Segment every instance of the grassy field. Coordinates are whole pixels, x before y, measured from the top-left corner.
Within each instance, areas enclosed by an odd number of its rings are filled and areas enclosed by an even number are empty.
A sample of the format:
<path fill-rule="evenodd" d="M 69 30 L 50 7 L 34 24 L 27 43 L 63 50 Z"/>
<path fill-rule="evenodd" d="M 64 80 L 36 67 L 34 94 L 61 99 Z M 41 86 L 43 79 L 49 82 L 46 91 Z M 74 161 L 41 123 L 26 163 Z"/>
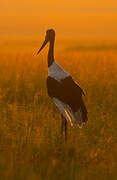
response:
<path fill-rule="evenodd" d="M 66 145 L 61 138 L 60 133 L 61 121 L 59 112 L 47 94 L 46 84 L 47 70 L 47 48 L 37 57 L 32 55 L 38 50 L 40 43 L 34 42 L 7 42 L 7 41 L 0 44 L 0 123 L 0 180 L 73 180 L 116 180 L 117 176 L 117 46 L 113 45 L 109 46 L 103 44 L 98 45 L 94 44 L 86 46 L 80 45 L 78 47 L 77 43 L 72 47 L 70 43 L 66 43 L 61 41 L 57 43 L 56 47 L 55 56 L 56 61 L 68 71 L 83 89 L 86 94 L 85 100 L 88 111 L 88 121 L 85 127 L 81 129 L 75 126 L 73 128 L 69 126 L 68 129 L 68 141 Z"/>

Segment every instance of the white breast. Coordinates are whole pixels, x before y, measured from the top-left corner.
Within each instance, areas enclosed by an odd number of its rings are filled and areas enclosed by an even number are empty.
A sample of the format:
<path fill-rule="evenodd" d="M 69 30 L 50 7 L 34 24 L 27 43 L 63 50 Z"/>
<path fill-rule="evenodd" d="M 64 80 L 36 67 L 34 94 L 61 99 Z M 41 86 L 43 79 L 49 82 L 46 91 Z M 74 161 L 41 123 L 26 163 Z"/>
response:
<path fill-rule="evenodd" d="M 50 67 L 48 68 L 48 72 L 49 76 L 59 81 L 62 79 L 63 79 L 69 76 L 69 72 L 68 74 L 65 70 L 64 71 L 60 65 L 59 65 L 54 61 Z"/>

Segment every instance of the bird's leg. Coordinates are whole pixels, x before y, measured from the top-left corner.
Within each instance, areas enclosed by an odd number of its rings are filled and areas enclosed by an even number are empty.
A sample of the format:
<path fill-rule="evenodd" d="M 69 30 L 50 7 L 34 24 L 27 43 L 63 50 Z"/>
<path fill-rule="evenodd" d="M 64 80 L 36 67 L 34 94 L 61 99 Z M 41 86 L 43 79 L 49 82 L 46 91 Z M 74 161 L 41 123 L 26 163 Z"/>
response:
<path fill-rule="evenodd" d="M 61 115 L 62 120 L 61 129 L 61 134 L 63 137 L 63 132 L 65 129 L 65 141 L 67 141 L 67 120 L 63 117 L 65 116 Z"/>

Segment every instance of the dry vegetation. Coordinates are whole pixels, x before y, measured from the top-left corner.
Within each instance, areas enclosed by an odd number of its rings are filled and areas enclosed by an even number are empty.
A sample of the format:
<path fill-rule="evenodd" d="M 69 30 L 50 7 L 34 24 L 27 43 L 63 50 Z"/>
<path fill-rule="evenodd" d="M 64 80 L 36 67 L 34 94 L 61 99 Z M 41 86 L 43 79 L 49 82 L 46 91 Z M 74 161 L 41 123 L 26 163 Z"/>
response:
<path fill-rule="evenodd" d="M 88 123 L 81 129 L 75 126 L 73 128 L 69 127 L 68 141 L 66 145 L 60 135 L 60 126 L 61 124 L 59 111 L 48 96 L 46 88 L 47 66 L 47 49 L 41 53 L 41 55 L 37 57 L 33 56 L 34 52 L 38 49 L 36 44 L 34 41 L 32 45 L 22 44 L 19 45 L 7 43 L 1 44 L 0 57 L 0 180 L 21 180 L 25 179 L 30 180 L 78 180 L 76 179 L 85 180 L 115 180 L 117 177 L 117 173 L 116 169 L 117 163 L 117 97 L 117 51 L 115 47 L 107 48 L 87 48 L 79 47 L 70 48 L 70 44 L 66 44 L 60 49 L 60 43 L 59 43 L 55 56 L 57 61 L 68 71 L 84 90 L 86 94 L 85 100 L 88 110 Z"/>

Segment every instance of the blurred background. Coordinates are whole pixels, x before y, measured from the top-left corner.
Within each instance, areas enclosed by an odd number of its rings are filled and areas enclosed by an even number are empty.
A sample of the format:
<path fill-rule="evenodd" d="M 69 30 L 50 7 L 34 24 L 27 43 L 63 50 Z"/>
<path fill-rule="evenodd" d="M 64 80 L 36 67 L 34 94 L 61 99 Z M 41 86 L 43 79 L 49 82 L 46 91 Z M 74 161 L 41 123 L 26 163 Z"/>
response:
<path fill-rule="evenodd" d="M 54 28 L 59 37 L 74 38 L 85 36 L 92 37 L 104 37 L 113 38 L 117 37 L 117 1 L 113 0 L 100 0 L 96 1 L 92 0 L 78 0 L 80 1 L 75 0 L 69 1 L 71 0 L 47 0 L 49 1 L 43 0 L 44 1 L 36 0 L 23 0 L 25 1 L 17 0 L 5 0 L 1 2 L 0 11 L 0 38 L 8 39 L 9 38 L 13 39 L 14 38 L 36 38 L 42 36 L 46 29 L 50 28 Z"/>
<path fill-rule="evenodd" d="M 0 3 L 0 180 L 33 180 L 94 180 L 116 180 L 117 174 L 117 82 L 117 0 L 48 0 L 2 0 Z M 82 88 L 86 95 L 84 98 L 88 111 L 88 123 L 81 129 L 75 126 L 73 128 L 68 125 L 68 142 L 66 145 L 61 138 L 60 131 L 61 124 L 60 117 L 60 113 L 47 94 L 46 79 L 48 73 L 47 56 L 48 46 L 37 56 L 35 55 L 44 40 L 45 32 L 49 28 L 55 29 L 56 33 L 55 60 L 67 71 L 71 74 L 73 78 Z"/>

